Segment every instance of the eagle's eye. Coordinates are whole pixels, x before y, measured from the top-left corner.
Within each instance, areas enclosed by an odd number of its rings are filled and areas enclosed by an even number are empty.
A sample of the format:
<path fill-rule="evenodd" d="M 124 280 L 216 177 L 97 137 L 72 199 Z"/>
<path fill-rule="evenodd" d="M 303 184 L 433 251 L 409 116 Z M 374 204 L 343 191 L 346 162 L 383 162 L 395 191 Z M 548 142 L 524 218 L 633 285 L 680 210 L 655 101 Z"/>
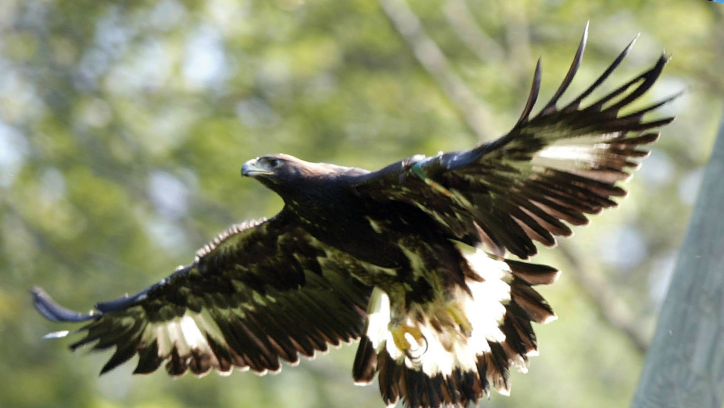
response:
<path fill-rule="evenodd" d="M 273 168 L 277 168 L 281 164 L 280 160 L 276 159 L 272 159 L 267 163 Z"/>

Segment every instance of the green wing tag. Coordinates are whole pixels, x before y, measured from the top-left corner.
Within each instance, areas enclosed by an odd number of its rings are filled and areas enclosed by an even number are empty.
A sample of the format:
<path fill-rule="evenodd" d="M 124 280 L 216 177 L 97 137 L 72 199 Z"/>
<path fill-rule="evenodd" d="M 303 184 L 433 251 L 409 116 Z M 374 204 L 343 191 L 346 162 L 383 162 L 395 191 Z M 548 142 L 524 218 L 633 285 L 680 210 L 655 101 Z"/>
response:
<path fill-rule="evenodd" d="M 422 179 L 426 184 L 430 186 L 435 190 L 439 192 L 448 197 L 453 198 L 453 194 L 448 190 L 444 187 L 430 178 L 422 168 L 422 164 L 429 160 L 429 159 L 415 163 L 412 167 L 412 172 Z"/>

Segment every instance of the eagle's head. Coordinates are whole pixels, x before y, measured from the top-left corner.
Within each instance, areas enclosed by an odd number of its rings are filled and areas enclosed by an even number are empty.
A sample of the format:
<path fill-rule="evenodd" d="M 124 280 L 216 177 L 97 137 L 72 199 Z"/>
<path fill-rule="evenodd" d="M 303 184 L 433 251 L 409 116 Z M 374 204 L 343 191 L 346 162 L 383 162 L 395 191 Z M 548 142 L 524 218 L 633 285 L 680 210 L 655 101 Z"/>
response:
<path fill-rule="evenodd" d="M 307 165 L 311 164 L 286 154 L 275 154 L 273 155 L 268 155 L 256 158 L 248 161 L 243 164 L 241 171 L 242 176 L 254 178 L 271 188 L 270 184 L 287 183 L 297 181 L 300 177 L 304 177 L 303 173 L 307 173 Z"/>
<path fill-rule="evenodd" d="M 335 174 L 339 167 L 327 165 L 323 163 L 311 163 L 286 154 L 274 154 L 259 157 L 248 161 L 243 164 L 241 171 L 242 176 L 251 177 L 256 179 L 270 189 L 274 191 L 286 200 L 287 198 L 296 199 L 301 190 L 308 190 L 315 181 L 321 181 L 327 176 Z"/>

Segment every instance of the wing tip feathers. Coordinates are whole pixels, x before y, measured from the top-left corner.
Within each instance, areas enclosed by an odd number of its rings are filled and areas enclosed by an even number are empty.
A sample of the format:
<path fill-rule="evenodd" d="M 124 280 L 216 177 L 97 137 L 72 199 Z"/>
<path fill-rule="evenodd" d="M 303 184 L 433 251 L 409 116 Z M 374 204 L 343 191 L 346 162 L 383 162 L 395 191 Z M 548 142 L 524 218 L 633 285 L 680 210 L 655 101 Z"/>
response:
<path fill-rule="evenodd" d="M 100 314 L 92 312 L 87 314 L 83 314 L 59 305 L 46 291 L 39 287 L 35 286 L 30 291 L 32 297 L 33 305 L 40 314 L 47 319 L 54 322 L 81 322 L 93 319 L 99 316 Z"/>

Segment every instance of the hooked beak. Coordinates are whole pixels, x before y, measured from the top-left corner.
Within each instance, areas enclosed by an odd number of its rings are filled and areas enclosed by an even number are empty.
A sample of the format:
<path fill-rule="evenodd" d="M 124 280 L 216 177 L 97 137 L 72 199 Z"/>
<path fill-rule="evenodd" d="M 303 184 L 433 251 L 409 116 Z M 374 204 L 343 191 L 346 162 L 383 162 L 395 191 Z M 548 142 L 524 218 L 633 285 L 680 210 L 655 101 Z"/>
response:
<path fill-rule="evenodd" d="M 241 171 L 242 176 L 251 177 L 262 175 L 269 175 L 274 173 L 262 168 L 258 164 L 258 158 L 254 159 L 248 161 L 243 164 Z"/>

